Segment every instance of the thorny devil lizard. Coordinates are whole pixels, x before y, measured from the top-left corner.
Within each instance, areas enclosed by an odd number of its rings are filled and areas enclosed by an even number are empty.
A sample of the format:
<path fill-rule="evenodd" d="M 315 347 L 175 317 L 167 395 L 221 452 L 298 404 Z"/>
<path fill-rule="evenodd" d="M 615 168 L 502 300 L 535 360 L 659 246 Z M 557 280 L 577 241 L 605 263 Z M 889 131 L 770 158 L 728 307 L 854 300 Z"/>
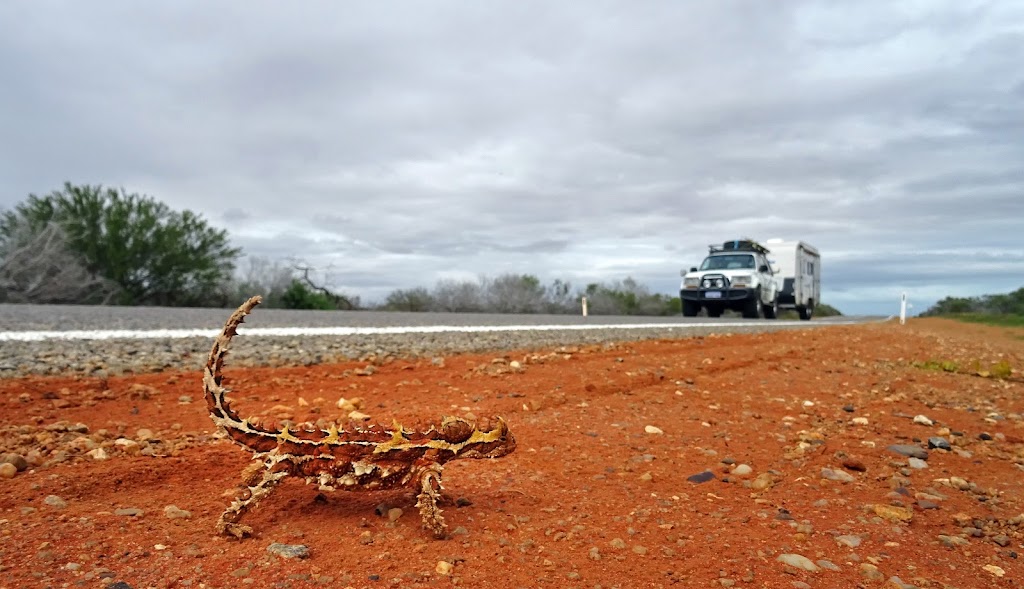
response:
<path fill-rule="evenodd" d="M 240 538 L 252 534 L 252 528 L 238 523 L 243 515 L 271 492 L 282 479 L 293 476 L 329 489 L 338 488 L 351 491 L 383 490 L 409 486 L 419 489 L 416 504 L 425 528 L 440 540 L 446 536 L 447 528 L 438 505 L 443 465 L 449 461 L 462 458 L 498 458 L 515 451 L 516 442 L 504 421 L 497 417 L 497 426 L 487 432 L 459 417 L 444 417 L 437 428 L 432 426 L 425 431 L 407 431 L 396 423 L 390 430 L 378 425 L 344 431 L 333 424 L 327 431 L 309 426 L 291 430 L 287 427 L 269 428 L 249 419 L 242 419 L 230 406 L 223 382 L 222 370 L 231 340 L 247 314 L 262 300 L 256 295 L 243 303 L 229 318 L 213 344 L 203 376 L 204 392 L 211 418 L 236 443 L 254 452 L 254 462 L 242 472 L 243 488 L 218 520 L 218 532 Z"/>

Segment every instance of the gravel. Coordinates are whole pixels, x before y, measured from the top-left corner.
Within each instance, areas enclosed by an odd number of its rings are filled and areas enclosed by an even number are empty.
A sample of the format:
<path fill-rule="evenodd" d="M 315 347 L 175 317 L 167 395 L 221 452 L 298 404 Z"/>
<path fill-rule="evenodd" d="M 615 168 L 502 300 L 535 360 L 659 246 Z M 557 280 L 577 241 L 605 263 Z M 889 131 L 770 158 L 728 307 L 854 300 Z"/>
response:
<path fill-rule="evenodd" d="M 246 327 L 335 327 L 566 325 L 567 329 L 516 331 L 362 334 L 246 337 L 243 327 L 232 350 L 232 366 L 265 366 L 308 365 L 374 357 L 432 357 L 461 352 L 479 352 L 593 344 L 660 338 L 674 339 L 725 333 L 758 332 L 812 326 L 805 322 L 726 322 L 686 319 L 679 317 L 590 317 L 554 315 L 515 315 L 297 311 L 258 308 L 246 321 Z M 201 370 L 213 337 L 200 337 L 125 339 L 50 339 L 39 341 L 4 340 L 0 346 L 0 378 L 37 374 L 73 374 L 103 377 L 127 373 L 144 373 L 168 370 Z M 21 305 L 0 305 L 0 331 L 127 329 L 219 329 L 230 312 L 226 309 L 189 309 Z M 612 329 L 572 329 L 582 325 L 631 325 Z M 827 325 L 823 320 L 812 325 Z"/>

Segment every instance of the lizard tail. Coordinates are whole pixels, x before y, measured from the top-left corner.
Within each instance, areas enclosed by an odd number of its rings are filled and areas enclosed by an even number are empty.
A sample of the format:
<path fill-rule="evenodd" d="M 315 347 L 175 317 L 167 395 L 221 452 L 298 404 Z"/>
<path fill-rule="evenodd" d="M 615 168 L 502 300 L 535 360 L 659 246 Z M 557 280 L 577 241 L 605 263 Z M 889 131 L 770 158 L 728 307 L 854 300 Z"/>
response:
<path fill-rule="evenodd" d="M 226 398 L 227 389 L 222 386 L 224 360 L 228 352 L 231 340 L 237 333 L 237 329 L 254 307 L 262 302 L 262 297 L 254 296 L 247 300 L 231 315 L 214 341 L 204 371 L 203 379 L 204 393 L 210 415 L 215 423 L 226 430 L 230 435 L 232 429 L 247 429 L 246 423 L 230 406 L 229 402 Z"/>

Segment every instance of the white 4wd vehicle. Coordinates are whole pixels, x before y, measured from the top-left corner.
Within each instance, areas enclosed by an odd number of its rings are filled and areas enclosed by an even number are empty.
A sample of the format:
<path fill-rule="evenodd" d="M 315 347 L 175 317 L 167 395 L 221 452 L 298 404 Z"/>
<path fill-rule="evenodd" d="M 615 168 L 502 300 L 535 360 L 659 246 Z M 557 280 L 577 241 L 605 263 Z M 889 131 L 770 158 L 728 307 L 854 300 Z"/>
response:
<path fill-rule="evenodd" d="M 770 250 L 751 240 L 726 241 L 722 246 L 709 245 L 709 253 L 700 266 L 681 272 L 683 279 L 680 291 L 683 316 L 695 317 L 703 307 L 709 317 L 719 317 L 726 308 L 738 311 L 746 318 L 760 318 L 775 319 L 778 311 L 779 288 L 767 256 Z"/>

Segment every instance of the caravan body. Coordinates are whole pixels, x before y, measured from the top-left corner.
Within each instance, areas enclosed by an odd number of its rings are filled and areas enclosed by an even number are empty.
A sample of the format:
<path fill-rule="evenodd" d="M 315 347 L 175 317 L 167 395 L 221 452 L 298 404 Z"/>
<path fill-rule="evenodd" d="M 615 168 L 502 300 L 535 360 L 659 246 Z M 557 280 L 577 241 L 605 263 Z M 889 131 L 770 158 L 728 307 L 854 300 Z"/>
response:
<path fill-rule="evenodd" d="M 779 309 L 795 309 L 802 320 L 810 320 L 814 308 L 820 301 L 820 256 L 817 249 L 803 241 L 787 241 L 772 239 L 764 243 L 770 250 L 769 260 L 776 275 L 780 280 Z"/>

